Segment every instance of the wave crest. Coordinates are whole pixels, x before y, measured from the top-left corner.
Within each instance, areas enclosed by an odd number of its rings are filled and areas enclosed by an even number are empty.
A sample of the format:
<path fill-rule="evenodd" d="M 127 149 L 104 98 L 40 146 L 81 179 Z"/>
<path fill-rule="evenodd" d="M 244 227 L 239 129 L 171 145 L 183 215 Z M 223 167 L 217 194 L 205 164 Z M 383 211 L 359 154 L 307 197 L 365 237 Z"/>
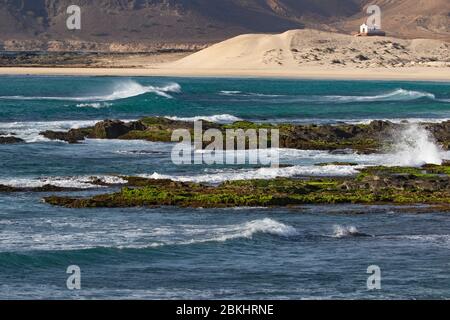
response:
<path fill-rule="evenodd" d="M 294 236 L 298 235 L 297 230 L 293 227 L 279 222 L 275 220 L 269 218 L 265 218 L 248 222 L 241 226 L 235 227 L 231 235 L 224 235 L 218 239 L 225 240 L 242 237 L 247 238 L 252 238 L 252 236 L 258 233 L 262 233 L 285 237 Z"/>
<path fill-rule="evenodd" d="M 279 237 L 289 237 L 298 235 L 297 230 L 293 227 L 269 218 L 255 220 L 237 224 L 223 225 L 167 225 L 153 226 L 132 221 L 128 224 L 112 221 L 76 219 L 68 221 L 65 217 L 55 217 L 51 219 L 35 217 L 31 223 L 38 229 L 43 227 L 49 232 L 35 233 L 29 237 L 23 237 L 23 229 L 11 230 L 9 234 L 12 241 L 8 241 L 0 248 L 0 252 L 8 251 L 35 250 L 85 250 L 97 248 L 124 249 L 143 249 L 167 246 L 178 246 L 223 242 L 240 239 L 251 239 L 258 234 L 264 234 Z M 30 221 L 26 221 L 26 225 L 23 221 L 22 227 L 28 229 Z M 68 223 L 78 231 L 66 228 Z M 87 223 L 90 228 L 86 230 Z M 52 227 L 48 231 L 48 225 Z"/>
<path fill-rule="evenodd" d="M 238 121 L 241 121 L 242 119 L 232 115 L 228 114 L 217 114 L 219 115 L 205 116 L 181 117 L 175 116 L 166 116 L 165 118 L 172 120 L 192 122 L 202 120 L 211 122 L 222 123 L 230 123 Z"/>
<path fill-rule="evenodd" d="M 181 93 L 181 86 L 177 83 L 171 83 L 161 86 L 144 86 L 133 80 L 126 80 L 114 84 L 112 92 L 103 95 L 91 96 L 66 97 L 54 96 L 1 96 L 0 99 L 7 100 L 50 100 L 63 101 L 96 102 L 120 100 L 137 96 L 148 93 L 155 93 L 155 94 L 169 99 L 173 98 L 169 93 Z"/>
<path fill-rule="evenodd" d="M 76 107 L 81 108 L 88 108 L 99 109 L 106 108 L 112 106 L 112 104 L 110 103 L 79 103 L 81 104 L 77 104 Z"/>
<path fill-rule="evenodd" d="M 328 98 L 334 99 L 338 102 L 365 102 L 388 101 L 405 101 L 421 99 L 421 98 L 436 99 L 435 95 L 430 93 L 424 92 L 401 89 L 398 89 L 387 93 L 371 96 L 328 96 Z"/>
<path fill-rule="evenodd" d="M 398 101 L 408 101 L 421 99 L 425 98 L 442 102 L 449 102 L 445 99 L 437 99 L 435 95 L 431 93 L 419 91 L 409 90 L 400 88 L 384 93 L 367 96 L 354 96 L 332 95 L 314 95 L 310 96 L 294 95 L 280 95 L 272 94 L 250 93 L 246 93 L 239 91 L 221 91 L 219 95 L 233 97 L 243 101 L 255 101 L 275 103 L 292 103 L 299 102 L 322 103 L 343 103 L 366 102 Z"/>
<path fill-rule="evenodd" d="M 256 169 L 241 169 L 237 170 L 231 169 L 218 170 L 217 173 L 186 176 L 169 175 L 161 174 L 156 172 L 151 175 L 145 174 L 140 176 L 153 179 L 167 179 L 175 181 L 203 183 L 221 183 L 227 181 L 254 179 L 273 179 L 279 177 L 289 177 L 306 175 L 309 176 L 346 176 L 358 173 L 358 166 L 345 166 L 333 165 L 318 167 L 320 166 L 305 166 L 297 165 L 297 166 L 278 168 L 267 167 Z"/>

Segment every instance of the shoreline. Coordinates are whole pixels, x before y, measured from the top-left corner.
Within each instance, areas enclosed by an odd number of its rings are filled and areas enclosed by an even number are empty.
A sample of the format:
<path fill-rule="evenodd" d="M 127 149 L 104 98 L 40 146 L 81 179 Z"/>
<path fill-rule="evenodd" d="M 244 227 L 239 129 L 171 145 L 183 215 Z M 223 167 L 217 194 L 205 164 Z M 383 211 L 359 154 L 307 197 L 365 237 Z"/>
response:
<path fill-rule="evenodd" d="M 180 77 L 193 78 L 197 77 L 212 78 L 267 78 L 319 80 L 364 80 L 425 81 L 450 82 L 450 68 L 418 67 L 397 68 L 393 69 L 379 68 L 358 69 L 356 68 L 345 68 L 328 69 L 324 67 L 307 67 L 287 70 L 279 69 L 194 69 L 181 68 L 179 69 L 165 67 L 143 68 L 92 68 L 88 67 L 84 68 L 60 67 L 0 67 L 0 75 L 27 75 L 31 76 L 36 75 L 61 76 L 110 76 L 127 77 L 131 76 L 140 77 Z"/>

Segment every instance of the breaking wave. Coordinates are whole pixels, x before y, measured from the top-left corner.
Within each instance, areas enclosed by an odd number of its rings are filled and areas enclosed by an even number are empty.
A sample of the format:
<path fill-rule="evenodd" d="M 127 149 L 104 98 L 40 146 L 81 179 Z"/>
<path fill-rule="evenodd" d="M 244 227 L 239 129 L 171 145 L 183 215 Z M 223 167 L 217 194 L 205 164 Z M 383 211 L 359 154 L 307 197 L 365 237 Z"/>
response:
<path fill-rule="evenodd" d="M 141 224 L 130 222 L 130 224 L 117 223 L 113 221 L 103 221 L 68 219 L 64 217 L 57 217 L 50 219 L 32 218 L 32 224 L 37 229 L 45 227 L 48 231 L 43 233 L 35 233 L 30 237 L 24 237 L 20 231 L 9 231 L 0 251 L 43 250 L 83 250 L 99 248 L 124 249 L 142 249 L 166 246 L 189 245 L 205 243 L 224 242 L 236 239 L 252 239 L 255 235 L 264 234 L 279 237 L 289 237 L 298 235 L 297 230 L 293 227 L 269 218 L 259 219 L 237 224 L 221 225 L 201 225 L 183 224 L 175 226 L 165 225 L 155 227 L 151 226 L 145 227 Z M 74 227 L 68 233 L 67 225 Z M 49 231 L 48 225 L 52 227 Z M 89 226 L 88 231 L 85 226 Z"/>
<path fill-rule="evenodd" d="M 6 178 L 0 179 L 0 185 L 21 188 L 36 188 L 48 185 L 59 187 L 71 188 L 84 189 L 97 188 L 102 187 L 97 183 L 111 184 L 109 185 L 120 184 L 124 184 L 128 182 L 119 177 L 115 176 L 101 175 L 103 176 L 84 176 L 62 177 L 50 177 L 28 178 Z"/>
<path fill-rule="evenodd" d="M 224 90 L 219 92 L 220 95 L 228 96 L 232 96 L 251 97 L 282 97 L 286 95 L 271 94 L 255 93 L 251 92 L 247 93 L 240 91 L 228 91 Z"/>
<path fill-rule="evenodd" d="M 352 119 L 334 120 L 337 122 L 344 122 L 350 124 L 370 124 L 371 122 L 376 120 L 387 121 L 398 124 L 401 123 L 419 124 L 422 123 L 440 123 L 448 121 L 450 121 L 450 118 L 446 117 L 438 118 L 384 118 L 380 119 L 375 117 L 374 118 L 368 119 Z"/>
<path fill-rule="evenodd" d="M 150 175 L 145 174 L 140 176 L 152 179 L 169 179 L 175 181 L 205 183 L 211 183 L 215 184 L 227 181 L 231 181 L 253 179 L 273 179 L 279 177 L 308 176 L 347 176 L 356 174 L 358 166 L 341 166 L 337 165 L 321 166 L 302 166 L 298 165 L 296 166 L 277 168 L 267 167 L 255 169 L 241 169 L 237 170 L 227 169 L 220 170 L 216 173 L 187 176 L 161 174 L 156 172 Z"/>
<path fill-rule="evenodd" d="M 424 98 L 432 99 L 432 100 L 436 99 L 435 95 L 430 93 L 424 92 L 407 90 L 403 89 L 398 89 L 387 93 L 371 96 L 327 96 L 327 98 L 337 102 L 365 102 L 388 101 L 406 101 L 419 99 Z"/>
<path fill-rule="evenodd" d="M 332 95 L 324 96 L 314 95 L 310 96 L 292 95 L 261 94 L 259 93 L 246 93 L 239 91 L 221 91 L 219 95 L 234 97 L 243 100 L 277 103 L 303 102 L 320 103 L 342 103 L 365 102 L 394 101 L 410 101 L 424 98 L 444 102 L 449 102 L 445 99 L 437 99 L 435 95 L 431 93 L 411 90 L 406 90 L 401 88 L 391 91 L 375 95 L 365 96 L 354 96 Z"/>
<path fill-rule="evenodd" d="M 293 227 L 268 218 L 251 221 L 243 224 L 225 226 L 223 227 L 213 228 L 211 236 L 200 239 L 195 239 L 183 242 L 181 244 L 189 244 L 207 242 L 223 242 L 234 239 L 242 238 L 251 239 L 254 235 L 259 233 L 264 234 L 268 234 L 283 237 L 297 236 L 298 234 L 297 230 Z"/>
<path fill-rule="evenodd" d="M 6 122 L 0 122 L 0 132 L 4 132 L 9 135 L 15 136 L 24 140 L 28 143 L 50 141 L 39 133 L 47 130 L 58 131 L 66 131 L 71 129 L 75 129 L 89 127 L 93 126 L 100 121 L 103 121 L 100 119 L 93 120 L 72 120 L 50 121 L 40 121 Z M 126 120 L 124 118 L 123 122 L 132 121 L 131 119 Z"/>
<path fill-rule="evenodd" d="M 230 123 L 238 121 L 241 121 L 242 119 L 232 115 L 228 114 L 218 114 L 220 115 L 204 116 L 183 117 L 171 116 L 166 116 L 165 118 L 172 120 L 193 122 L 196 121 L 202 120 L 211 122 L 222 123 Z"/>
<path fill-rule="evenodd" d="M 98 103 L 85 103 L 77 104 L 76 107 L 81 108 L 90 108 L 99 109 L 106 108 L 112 106 L 112 104 L 110 103 L 100 103 L 96 102 Z"/>
<path fill-rule="evenodd" d="M 161 86 L 144 86 L 132 80 L 126 80 L 114 84 L 112 92 L 103 95 L 91 96 L 66 97 L 54 96 L 34 96 L 30 97 L 26 96 L 0 96 L 0 99 L 9 100 L 46 100 L 69 101 L 92 101 L 94 102 L 119 100 L 133 97 L 148 93 L 153 93 L 166 98 L 174 98 L 168 93 L 177 93 L 181 92 L 181 86 L 177 83 L 171 83 Z"/>
<path fill-rule="evenodd" d="M 61 121 L 36 121 L 14 122 L 10 122 L 0 123 L 0 131 L 13 135 L 24 140 L 29 143 L 47 141 L 49 140 L 38 133 L 47 130 L 62 131 L 92 126 L 102 120 L 63 120 Z"/>
<path fill-rule="evenodd" d="M 296 117 L 278 117 L 270 118 L 266 117 L 262 118 L 249 118 L 243 119 L 250 121 L 260 123 L 285 124 L 283 123 L 298 124 L 302 125 L 307 124 L 318 124 L 322 125 L 331 124 L 351 124 L 355 125 L 362 124 L 370 124 L 371 122 L 380 120 L 383 121 L 387 121 L 398 124 L 403 123 L 440 123 L 450 121 L 447 113 L 441 117 L 433 117 L 427 118 L 423 117 L 417 118 L 406 117 L 400 118 L 389 118 L 374 116 L 370 118 L 337 118 L 333 119 L 327 118 L 318 118 Z"/>

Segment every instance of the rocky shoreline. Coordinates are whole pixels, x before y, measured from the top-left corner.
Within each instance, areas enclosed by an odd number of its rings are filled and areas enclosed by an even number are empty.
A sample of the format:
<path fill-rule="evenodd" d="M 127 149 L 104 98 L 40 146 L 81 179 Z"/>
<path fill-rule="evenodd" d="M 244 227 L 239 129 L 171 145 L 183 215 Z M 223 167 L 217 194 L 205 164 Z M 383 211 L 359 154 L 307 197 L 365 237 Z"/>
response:
<path fill-rule="evenodd" d="M 300 176 L 262 180 L 229 181 L 218 185 L 180 182 L 129 176 L 119 176 L 125 183 L 111 185 L 98 182 L 99 187 L 120 187 L 122 190 L 88 197 L 81 197 L 52 195 L 44 198 L 45 202 L 52 205 L 70 208 L 166 206 L 218 208 L 227 207 L 274 207 L 295 206 L 309 204 L 352 204 L 437 205 L 447 212 L 450 206 L 450 162 L 446 161 L 441 165 L 425 165 L 421 167 L 397 167 L 373 166 L 358 168 L 357 163 L 347 162 L 320 163 L 315 166 L 354 166 L 358 173 L 353 176 L 320 178 L 309 176 Z M 375 153 L 387 150 L 395 141 L 395 132 L 408 127 L 409 123 L 396 123 L 378 120 L 365 124 L 306 125 L 288 124 L 261 124 L 244 121 L 240 121 L 230 124 L 221 124 L 203 121 L 203 130 L 214 128 L 224 133 L 229 129 L 278 129 L 280 133 L 280 148 L 338 151 L 345 149 L 350 149 L 359 153 Z M 158 142 L 170 142 L 174 130 L 181 129 L 194 130 L 194 122 L 181 121 L 160 117 L 146 117 L 137 121 L 103 120 L 88 128 L 72 129 L 68 131 L 45 131 L 40 134 L 49 139 L 77 143 L 89 138 L 98 139 L 144 140 Z M 424 123 L 420 124 L 442 148 L 448 150 L 450 146 L 450 121 L 438 123 Z M 22 188 L 0 185 L 0 193 L 25 192 L 54 192 L 79 191 L 79 189 L 48 185 L 34 188 Z M 18 137 L 6 137 L 11 143 L 20 142 Z"/>
<path fill-rule="evenodd" d="M 129 182 L 126 187 L 115 193 L 96 195 L 92 197 L 84 198 L 53 196 L 45 197 L 44 201 L 49 204 L 70 208 L 121 207 L 162 206 L 199 207 L 210 208 L 233 207 L 275 207 L 292 206 L 308 204 L 336 204 L 340 203 L 357 204 L 395 204 L 404 205 L 419 204 L 442 205 L 448 209 L 450 202 L 450 162 L 441 166 L 435 165 L 426 165 L 420 168 L 406 167 L 389 167 L 377 166 L 361 169 L 359 175 L 343 178 L 337 177 L 323 178 L 319 179 L 310 177 L 288 178 L 281 178 L 266 180 L 251 180 L 226 182 L 216 186 L 202 184 L 177 182 L 169 180 L 159 180 L 136 177 L 122 177 Z"/>
<path fill-rule="evenodd" d="M 281 124 L 259 124 L 246 121 L 239 121 L 232 124 L 220 124 L 203 121 L 203 131 L 212 128 L 220 129 L 224 134 L 226 129 L 280 129 L 280 148 L 302 149 L 309 150 L 327 150 L 352 149 L 360 153 L 374 153 L 390 146 L 395 138 L 394 133 L 408 125 L 407 123 L 395 123 L 387 121 L 375 120 L 368 124 L 361 124 L 311 125 Z M 144 140 L 156 142 L 170 142 L 173 131 L 177 129 L 187 129 L 193 131 L 193 122 L 180 121 L 159 117 L 146 117 L 137 121 L 125 122 L 118 120 L 107 120 L 99 122 L 92 127 L 77 129 L 72 129 L 66 132 L 52 131 L 40 132 L 45 137 L 52 140 L 60 140 L 72 143 L 80 142 L 87 138 L 100 139 Z M 450 120 L 439 123 L 425 123 L 421 124 L 445 150 L 450 150 Z"/>
<path fill-rule="evenodd" d="M 0 144 L 10 144 L 25 143 L 25 141 L 23 139 L 12 136 L 6 136 L 0 135 Z"/>

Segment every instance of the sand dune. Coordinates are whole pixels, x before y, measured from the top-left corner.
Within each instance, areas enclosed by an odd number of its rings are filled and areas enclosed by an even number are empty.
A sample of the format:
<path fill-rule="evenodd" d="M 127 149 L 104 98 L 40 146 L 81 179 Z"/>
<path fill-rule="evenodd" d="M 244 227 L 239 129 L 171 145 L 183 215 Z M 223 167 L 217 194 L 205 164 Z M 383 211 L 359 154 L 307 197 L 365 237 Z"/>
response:
<path fill-rule="evenodd" d="M 290 31 L 282 34 L 271 35 L 265 34 L 250 34 L 238 36 L 228 40 L 221 42 L 210 47 L 173 63 L 169 66 L 176 67 L 186 67 L 190 68 L 194 67 L 205 68 L 246 68 L 250 69 L 276 65 L 284 66 L 289 65 L 293 66 L 295 63 L 290 48 L 292 39 L 296 31 Z"/>
<path fill-rule="evenodd" d="M 420 39 L 406 40 L 387 37 L 357 37 L 349 35 L 305 29 L 307 30 L 293 30 L 280 34 L 271 35 L 265 34 L 254 34 L 242 35 L 219 43 L 168 65 L 169 68 L 230 69 L 295 69 L 305 67 L 350 68 L 390 68 L 419 66 L 440 67 L 450 67 L 450 43 L 437 40 Z"/>

